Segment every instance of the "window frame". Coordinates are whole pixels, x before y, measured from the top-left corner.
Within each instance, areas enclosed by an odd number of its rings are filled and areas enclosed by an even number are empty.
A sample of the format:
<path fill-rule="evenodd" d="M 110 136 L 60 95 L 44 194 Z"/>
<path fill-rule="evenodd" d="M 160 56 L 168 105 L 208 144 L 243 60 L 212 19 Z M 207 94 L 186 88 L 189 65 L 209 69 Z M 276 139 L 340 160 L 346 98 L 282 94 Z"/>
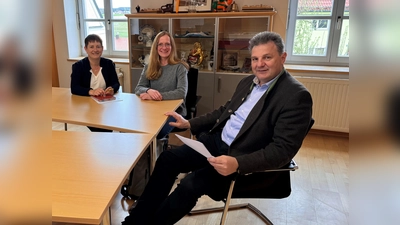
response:
<path fill-rule="evenodd" d="M 286 47 L 287 53 L 287 57 L 286 62 L 289 64 L 306 64 L 315 65 L 338 66 L 349 66 L 349 57 L 343 57 L 337 56 L 338 50 L 339 50 L 340 38 L 343 27 L 343 20 L 349 20 L 349 15 L 345 15 L 345 4 L 346 0 L 333 0 L 332 12 L 330 16 L 297 16 L 298 0 L 290 0 L 289 5 L 287 33 Z M 303 20 L 325 20 L 330 20 L 329 35 L 327 42 L 326 56 L 308 56 L 293 55 L 292 53 L 294 45 L 295 26 L 297 20 Z M 340 29 L 336 29 L 338 25 L 338 20 L 340 23 Z"/>
<path fill-rule="evenodd" d="M 91 18 L 85 18 L 84 7 L 84 0 L 77 0 L 77 7 L 78 7 L 77 11 L 79 19 L 79 34 L 81 42 L 81 55 L 86 55 L 84 48 L 84 44 L 85 46 L 84 40 L 88 34 L 86 27 L 87 22 L 100 22 L 105 24 L 105 32 L 106 40 L 103 40 L 103 47 L 104 45 L 108 48 L 103 50 L 102 56 L 107 57 L 124 58 L 128 58 L 129 52 L 128 53 L 129 46 L 126 46 L 127 50 L 125 51 L 118 50 L 114 50 L 113 39 L 115 33 L 113 24 L 117 22 L 125 22 L 128 30 L 128 22 L 127 18 L 112 18 L 112 0 L 102 0 L 104 5 L 104 18 L 95 19 Z M 94 1 L 96 0 L 91 0 Z"/>

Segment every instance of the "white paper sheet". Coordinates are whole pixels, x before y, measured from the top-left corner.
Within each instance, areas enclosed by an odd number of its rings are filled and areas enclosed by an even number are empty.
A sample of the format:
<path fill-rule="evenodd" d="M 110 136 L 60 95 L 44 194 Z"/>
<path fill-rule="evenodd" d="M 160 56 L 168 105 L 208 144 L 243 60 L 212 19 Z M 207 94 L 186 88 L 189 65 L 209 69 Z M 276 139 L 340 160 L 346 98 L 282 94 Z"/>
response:
<path fill-rule="evenodd" d="M 187 138 L 177 134 L 175 134 L 182 142 L 190 147 L 201 154 L 207 158 L 212 157 L 213 157 L 211 154 L 204 145 L 204 144 L 198 141 Z"/>

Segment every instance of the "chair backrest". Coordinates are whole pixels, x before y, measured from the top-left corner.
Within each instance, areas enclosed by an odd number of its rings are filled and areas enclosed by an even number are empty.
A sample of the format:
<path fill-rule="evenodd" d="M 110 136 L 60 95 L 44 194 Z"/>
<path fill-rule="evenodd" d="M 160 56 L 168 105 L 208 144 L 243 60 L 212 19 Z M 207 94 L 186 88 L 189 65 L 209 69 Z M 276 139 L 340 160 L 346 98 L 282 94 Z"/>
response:
<path fill-rule="evenodd" d="M 190 68 L 187 74 L 188 82 L 188 90 L 186 95 L 185 104 L 187 112 L 185 119 L 189 120 L 191 118 L 196 116 L 197 108 L 197 104 L 198 100 L 197 91 L 198 73 L 198 69 L 192 68 Z M 186 130 L 188 129 L 181 129 L 176 127 L 170 132 L 181 132 Z"/>
<path fill-rule="evenodd" d="M 192 113 L 196 110 L 197 98 L 197 93 L 198 73 L 198 69 L 194 68 L 190 68 L 187 74 L 188 82 L 188 89 L 185 101 L 185 103 L 187 110 L 187 116 L 184 118 L 188 119 L 191 119 L 192 115 Z"/>

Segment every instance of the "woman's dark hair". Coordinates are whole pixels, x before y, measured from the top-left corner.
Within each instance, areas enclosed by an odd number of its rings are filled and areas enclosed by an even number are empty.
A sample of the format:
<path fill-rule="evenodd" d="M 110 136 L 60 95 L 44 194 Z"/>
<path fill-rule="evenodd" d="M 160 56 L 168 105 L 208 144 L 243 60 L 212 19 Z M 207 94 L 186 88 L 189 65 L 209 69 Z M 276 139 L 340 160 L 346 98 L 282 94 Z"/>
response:
<path fill-rule="evenodd" d="M 102 44 L 102 39 L 96 34 L 90 34 L 85 38 L 84 43 L 85 41 L 85 47 L 87 47 L 90 41 L 91 42 L 96 42 L 96 41 L 100 43 L 102 45 L 100 46 L 104 46 Z"/>

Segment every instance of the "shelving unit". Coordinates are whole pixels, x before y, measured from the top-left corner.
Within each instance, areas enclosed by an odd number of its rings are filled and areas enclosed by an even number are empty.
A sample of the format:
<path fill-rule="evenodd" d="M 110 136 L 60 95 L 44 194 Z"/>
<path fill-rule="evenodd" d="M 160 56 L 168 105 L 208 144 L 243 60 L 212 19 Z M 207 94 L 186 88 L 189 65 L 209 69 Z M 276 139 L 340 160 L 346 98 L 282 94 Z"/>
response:
<path fill-rule="evenodd" d="M 273 18 L 277 11 L 270 11 L 266 12 L 230 12 L 208 13 L 145 13 L 127 14 L 129 27 L 130 61 L 130 80 L 133 93 L 143 69 L 143 64 L 146 60 L 146 55 L 150 54 L 151 40 L 148 44 L 149 39 L 154 39 L 155 35 L 162 30 L 166 30 L 173 34 L 177 49 L 177 55 L 187 60 L 195 42 L 199 42 L 203 48 L 204 58 L 199 67 L 198 94 L 202 96 L 201 100 L 198 104 L 198 114 L 202 114 L 208 112 L 224 103 L 231 95 L 236 87 L 238 81 L 251 73 L 250 58 L 250 53 L 248 49 L 248 42 L 253 36 L 259 32 L 273 29 Z"/>

